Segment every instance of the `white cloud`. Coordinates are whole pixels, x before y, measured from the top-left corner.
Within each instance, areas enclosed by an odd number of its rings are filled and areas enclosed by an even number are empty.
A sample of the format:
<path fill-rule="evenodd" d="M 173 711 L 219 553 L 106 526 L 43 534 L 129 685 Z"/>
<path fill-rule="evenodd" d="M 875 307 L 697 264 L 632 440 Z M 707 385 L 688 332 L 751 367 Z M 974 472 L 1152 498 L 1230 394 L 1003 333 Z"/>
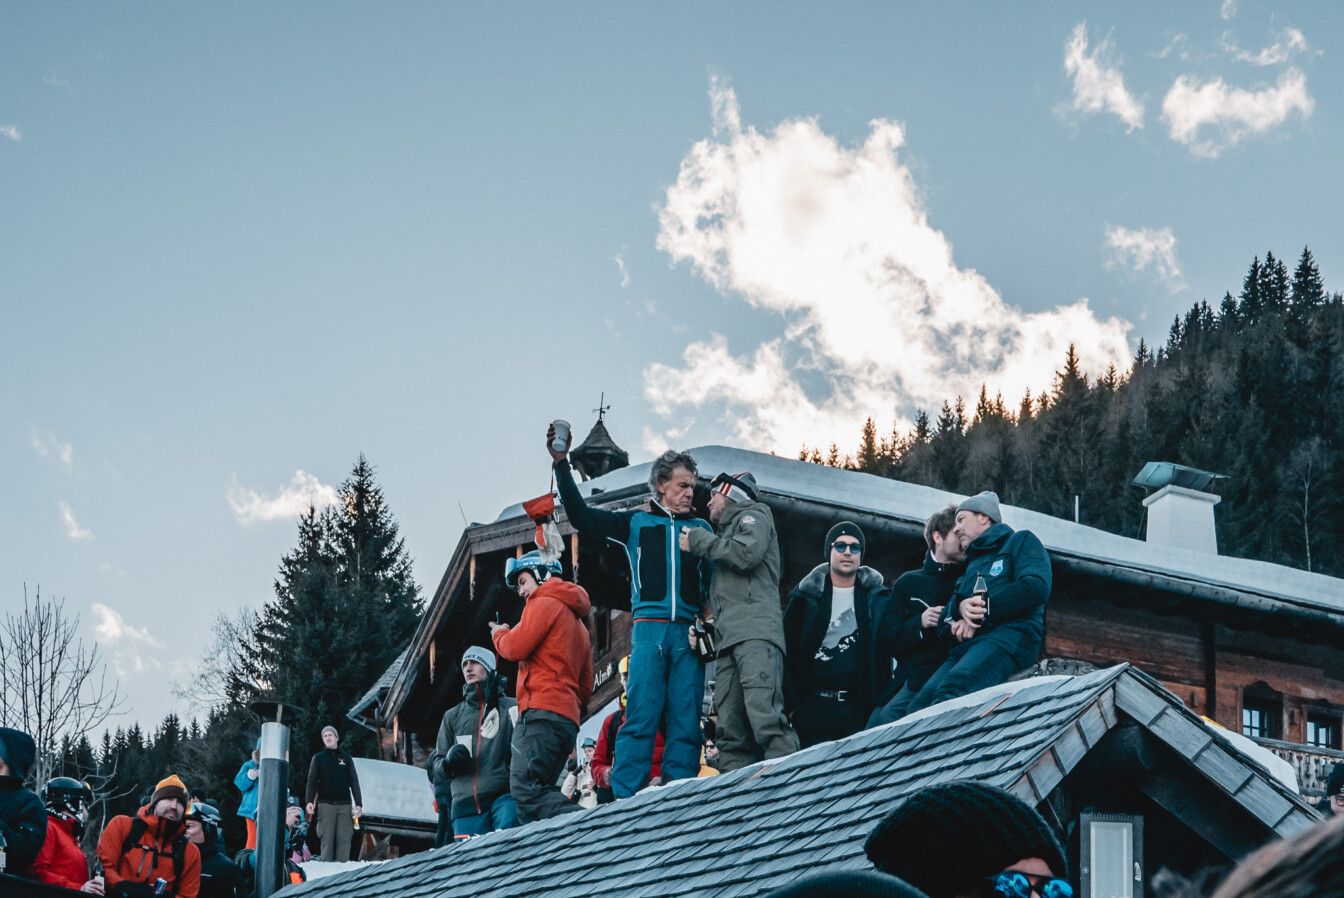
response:
<path fill-rule="evenodd" d="M 718 334 L 688 345 L 678 365 L 652 364 L 645 369 L 645 396 L 670 427 L 681 427 L 702 408 L 720 415 L 738 444 L 793 454 L 801 444 L 855 436 L 865 416 L 909 415 L 915 407 L 934 408 L 959 393 L 972 397 L 983 380 L 1009 397 L 1048 386 L 1069 342 L 1075 342 L 1091 371 L 1128 361 L 1127 324 L 1116 319 L 1098 320 L 1083 300 L 1047 312 L 1026 313 L 1008 305 L 979 273 L 956 266 L 950 241 L 930 224 L 911 172 L 897 157 L 905 134 L 899 123 L 877 119 L 861 147 L 842 147 L 812 120 L 786 120 L 768 134 L 742 126 L 735 93 L 714 81 L 715 136 L 692 146 L 661 208 L 657 246 L 720 290 L 785 320 L 785 335 L 737 353 Z"/>
<path fill-rule="evenodd" d="M 69 504 L 63 501 L 58 501 L 58 510 L 68 538 L 76 541 L 91 540 L 95 537 L 92 532 L 78 523 Z"/>
<path fill-rule="evenodd" d="M 620 276 L 620 285 L 623 289 L 629 287 L 630 283 L 630 279 L 626 264 L 622 253 L 618 252 L 615 256 L 612 257 L 618 268 Z"/>
<path fill-rule="evenodd" d="M 22 133 L 15 125 L 9 124 L 4 125 L 0 125 L 0 135 L 14 142 L 20 142 L 22 139 Z"/>
<path fill-rule="evenodd" d="M 1163 117 L 1169 124 L 1171 138 L 1184 145 L 1197 157 L 1216 158 L 1224 150 L 1249 136 L 1267 132 L 1282 124 L 1295 113 L 1304 119 L 1310 117 L 1314 110 L 1314 101 L 1308 92 L 1305 75 L 1294 67 L 1284 72 L 1274 86 L 1253 91 L 1229 87 L 1221 77 L 1205 82 L 1188 75 L 1178 77 L 1163 99 Z"/>
<path fill-rule="evenodd" d="M 1182 33 L 1176 33 L 1162 50 L 1152 55 L 1156 58 L 1161 59 L 1166 59 L 1174 54 L 1179 59 L 1183 61 L 1188 59 L 1190 54 L 1187 48 L 1188 42 L 1187 34 Z"/>
<path fill-rule="evenodd" d="M 59 440 L 54 433 L 48 431 L 44 433 L 39 431 L 35 428 L 30 428 L 29 438 L 30 446 L 43 458 L 57 458 L 67 467 L 73 465 L 73 445 Z"/>
<path fill-rule="evenodd" d="M 95 634 L 98 641 L 111 651 L 113 662 L 119 676 L 125 676 L 162 668 L 161 660 L 147 650 L 160 650 L 164 648 L 164 644 L 152 636 L 146 627 L 136 627 L 126 622 L 122 615 L 114 609 L 102 603 L 94 603 L 91 607 L 96 619 Z"/>
<path fill-rule="evenodd" d="M 1087 113 L 1110 112 L 1126 124 L 1128 132 L 1143 127 L 1144 105 L 1132 95 L 1126 87 L 1118 63 L 1111 63 L 1109 41 L 1103 40 L 1089 54 L 1086 22 L 1080 22 L 1074 29 L 1066 43 L 1064 66 L 1073 83 L 1072 109 Z"/>
<path fill-rule="evenodd" d="M 1181 270 L 1176 257 L 1176 239 L 1170 227 L 1159 228 L 1130 229 L 1122 227 L 1107 227 L 1103 247 L 1105 258 L 1105 267 L 1109 269 L 1124 269 L 1134 273 L 1141 273 L 1149 270 L 1173 292 L 1185 289 Z"/>
<path fill-rule="evenodd" d="M 337 503 L 337 490 L 331 486 L 322 484 L 316 476 L 298 469 L 288 485 L 280 487 L 273 497 L 265 497 L 253 490 L 235 485 L 229 489 L 227 500 L 238 523 L 243 525 L 280 520 L 291 520 L 306 512 L 309 505 L 320 508 Z"/>
<path fill-rule="evenodd" d="M 1302 31 L 1291 27 L 1285 29 L 1274 43 L 1254 53 L 1240 48 L 1233 39 L 1230 33 L 1224 34 L 1221 41 L 1224 50 L 1240 61 L 1247 62 L 1257 66 L 1271 66 L 1286 63 L 1299 54 L 1309 56 L 1320 55 L 1320 50 L 1313 50 L 1306 40 Z"/>
<path fill-rule="evenodd" d="M 53 71 L 49 71 L 43 78 L 43 84 L 65 90 L 71 89 L 70 83 L 65 79 Z"/>
<path fill-rule="evenodd" d="M 1220 8 L 1220 17 L 1225 21 L 1234 18 L 1237 12 L 1237 0 L 1222 0 Z"/>

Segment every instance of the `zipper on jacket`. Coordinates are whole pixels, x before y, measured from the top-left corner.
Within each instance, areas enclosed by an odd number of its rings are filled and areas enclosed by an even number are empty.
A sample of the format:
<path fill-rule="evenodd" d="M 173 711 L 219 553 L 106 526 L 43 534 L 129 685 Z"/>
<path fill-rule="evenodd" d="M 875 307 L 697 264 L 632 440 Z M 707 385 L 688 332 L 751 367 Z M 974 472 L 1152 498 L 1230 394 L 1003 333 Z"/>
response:
<path fill-rule="evenodd" d="M 635 589 L 643 600 L 642 589 L 642 585 L 640 572 L 640 568 L 642 564 L 642 547 L 637 545 L 636 554 L 636 558 L 634 575 Z"/>
<path fill-rule="evenodd" d="M 482 813 L 479 801 L 478 786 L 479 762 L 481 730 L 483 722 L 485 706 L 485 699 L 484 690 L 478 690 L 480 702 L 480 709 L 478 713 L 478 721 L 475 736 L 475 745 L 473 754 L 473 797 L 478 816 Z"/>
<path fill-rule="evenodd" d="M 677 619 L 677 596 L 679 591 L 677 573 L 677 563 L 679 555 L 676 530 L 677 524 L 675 517 L 673 517 L 668 528 L 669 538 L 669 583 L 671 606 L 670 621 L 675 623 Z"/>

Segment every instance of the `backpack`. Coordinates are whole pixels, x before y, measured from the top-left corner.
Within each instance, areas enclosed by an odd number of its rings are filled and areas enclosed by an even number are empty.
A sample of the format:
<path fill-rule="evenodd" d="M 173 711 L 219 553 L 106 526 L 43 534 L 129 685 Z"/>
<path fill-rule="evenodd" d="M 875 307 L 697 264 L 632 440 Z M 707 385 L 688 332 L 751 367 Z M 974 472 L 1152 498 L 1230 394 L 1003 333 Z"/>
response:
<path fill-rule="evenodd" d="M 154 855 L 154 865 L 156 869 L 160 853 L 156 845 L 143 845 L 139 843 L 147 831 L 148 825 L 143 818 L 137 816 L 132 819 L 131 828 L 121 847 L 122 857 L 135 846 Z M 181 879 L 184 862 L 185 849 L 188 841 L 185 832 L 181 832 L 171 841 L 171 854 L 173 865 L 173 875 L 172 890 L 174 894 Z"/>

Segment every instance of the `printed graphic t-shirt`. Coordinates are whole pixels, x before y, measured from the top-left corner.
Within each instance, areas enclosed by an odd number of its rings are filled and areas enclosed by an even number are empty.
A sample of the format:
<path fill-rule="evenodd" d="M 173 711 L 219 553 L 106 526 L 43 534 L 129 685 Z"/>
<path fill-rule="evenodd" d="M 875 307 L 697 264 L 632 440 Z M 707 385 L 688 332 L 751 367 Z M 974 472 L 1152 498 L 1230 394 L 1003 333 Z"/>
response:
<path fill-rule="evenodd" d="M 857 644 L 857 620 L 854 608 L 855 589 L 851 586 L 846 588 L 832 587 L 831 619 L 821 644 L 814 658 L 813 679 L 816 688 L 828 690 L 854 690 L 858 684 L 859 664 Z"/>

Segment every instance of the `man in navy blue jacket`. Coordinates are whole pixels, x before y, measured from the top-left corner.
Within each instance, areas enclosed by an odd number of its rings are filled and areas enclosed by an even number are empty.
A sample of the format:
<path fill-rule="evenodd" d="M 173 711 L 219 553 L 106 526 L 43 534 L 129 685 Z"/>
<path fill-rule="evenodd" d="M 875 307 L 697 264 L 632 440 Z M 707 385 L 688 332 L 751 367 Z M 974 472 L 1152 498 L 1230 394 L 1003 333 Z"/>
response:
<path fill-rule="evenodd" d="M 702 600 L 708 593 L 711 563 L 680 549 L 678 535 L 683 528 L 698 528 L 714 533 L 711 525 L 691 512 L 697 467 L 690 454 L 667 451 L 652 462 L 649 481 L 654 496 L 646 509 L 615 512 L 588 507 L 572 476 L 566 452 L 557 452 L 552 445 L 553 433 L 548 433 L 547 447 L 553 459 L 557 486 L 568 519 L 580 533 L 616 542 L 624 548 L 631 571 L 631 609 L 633 620 L 625 723 L 618 734 L 610 785 L 616 798 L 631 796 L 648 783 L 660 718 L 666 718 L 666 732 L 661 771 L 662 782 L 697 776 L 700 769 L 700 715 L 704 691 L 704 666 L 688 644 L 687 628 L 700 612 Z"/>
<path fill-rule="evenodd" d="M 997 494 L 985 491 L 958 504 L 953 535 L 961 541 L 966 554 L 966 566 L 946 607 L 943 618 L 958 642 L 908 707 L 910 712 L 994 685 L 1036 662 L 1044 636 L 1044 609 L 1052 587 L 1051 559 L 1038 538 L 1029 531 L 1017 531 L 1002 522 Z M 984 578 L 988 601 L 973 595 L 978 576 Z"/>

